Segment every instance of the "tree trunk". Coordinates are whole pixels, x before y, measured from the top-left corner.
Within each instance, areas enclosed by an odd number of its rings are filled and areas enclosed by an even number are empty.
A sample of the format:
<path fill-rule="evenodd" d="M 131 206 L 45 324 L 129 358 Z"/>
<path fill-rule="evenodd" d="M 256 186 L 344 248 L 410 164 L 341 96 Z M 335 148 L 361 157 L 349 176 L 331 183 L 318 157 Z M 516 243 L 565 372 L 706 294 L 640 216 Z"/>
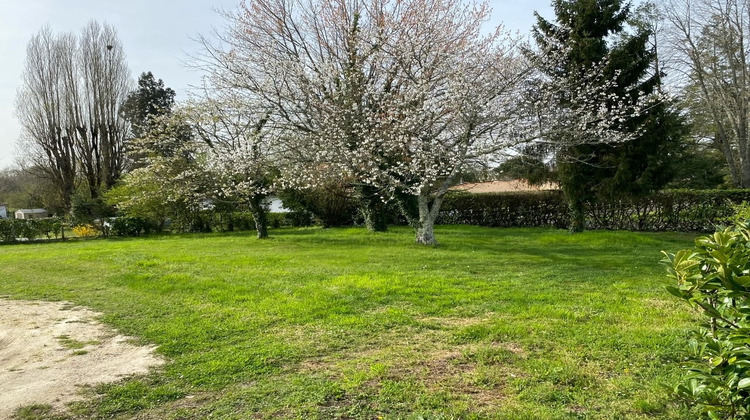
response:
<path fill-rule="evenodd" d="M 419 218 L 413 225 L 415 229 L 416 239 L 416 244 L 427 245 L 438 245 L 438 242 L 435 237 L 434 232 L 434 225 L 437 218 L 442 201 L 442 195 L 433 199 L 431 204 L 428 196 L 419 195 L 418 200 Z"/>
<path fill-rule="evenodd" d="M 264 239 L 268 238 L 267 217 L 265 209 L 261 209 L 256 211 L 255 210 L 251 212 L 254 219 L 257 233 L 257 239 Z"/>
<path fill-rule="evenodd" d="M 268 225 L 267 214 L 266 210 L 263 205 L 263 197 L 252 199 L 250 207 L 251 212 L 256 226 L 257 236 L 258 239 L 264 239 L 268 238 Z"/>
<path fill-rule="evenodd" d="M 560 179 L 564 196 L 568 206 L 568 212 L 570 220 L 568 228 L 571 233 L 577 233 L 582 232 L 585 228 L 585 217 L 584 204 L 587 196 L 592 199 L 591 192 L 588 188 L 585 174 L 575 165 L 583 165 L 579 163 L 568 162 L 559 165 Z M 575 151 L 570 154 L 574 155 Z"/>
<path fill-rule="evenodd" d="M 569 208 L 570 220 L 569 231 L 572 233 L 579 233 L 584 231 L 585 227 L 585 216 L 584 205 L 583 201 L 579 199 L 574 197 L 574 198 L 569 199 Z"/>
<path fill-rule="evenodd" d="M 746 177 L 743 171 L 743 166 L 741 156 L 736 154 L 730 144 L 730 141 L 725 130 L 721 124 L 718 124 L 719 126 L 714 137 L 714 142 L 718 147 L 724 156 L 730 171 L 732 182 L 738 188 L 744 188 L 749 184 L 745 184 L 750 178 Z"/>
<path fill-rule="evenodd" d="M 740 164 L 740 172 L 741 182 L 738 186 L 741 188 L 750 188 L 750 156 L 742 156 Z"/>
<path fill-rule="evenodd" d="M 416 230 L 416 243 L 423 245 L 438 245 L 437 241 L 434 234 L 434 220 L 430 219 L 423 221 L 420 225 Z"/>

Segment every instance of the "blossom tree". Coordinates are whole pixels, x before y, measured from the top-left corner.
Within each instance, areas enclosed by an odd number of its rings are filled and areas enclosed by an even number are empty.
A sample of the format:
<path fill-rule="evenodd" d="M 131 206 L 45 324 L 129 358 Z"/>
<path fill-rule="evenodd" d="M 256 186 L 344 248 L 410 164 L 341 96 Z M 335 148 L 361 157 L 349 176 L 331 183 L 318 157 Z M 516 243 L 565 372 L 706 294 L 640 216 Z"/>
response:
<path fill-rule="evenodd" d="M 204 64 L 214 85 L 236 92 L 269 110 L 266 128 L 282 141 L 283 182 L 300 187 L 314 186 L 322 181 L 317 175 L 334 172 L 356 184 L 367 198 L 383 201 L 396 200 L 416 232 L 416 242 L 435 245 L 434 226 L 444 195 L 465 166 L 509 148 L 542 139 L 541 130 L 564 129 L 596 133 L 590 136 L 569 136 L 570 141 L 623 141 L 627 138 L 617 134 L 616 123 L 641 106 L 628 98 L 602 101 L 602 84 L 561 86 L 563 81 L 536 77 L 536 59 L 524 54 L 519 42 L 500 28 L 484 36 L 481 27 L 490 18 L 488 4 L 455 0 L 248 0 L 236 14 L 226 14 L 231 23 L 228 32 L 215 41 L 203 40 L 207 48 Z M 546 106 L 559 102 L 552 99 L 574 87 L 583 93 L 575 98 L 583 103 L 572 113 L 557 114 Z M 597 68 L 583 69 L 591 81 L 597 79 Z"/>
<path fill-rule="evenodd" d="M 268 238 L 266 199 L 273 190 L 274 183 L 278 172 L 273 162 L 275 150 L 270 134 L 266 132 L 265 127 L 268 120 L 268 114 L 264 112 L 256 112 L 259 108 L 243 103 L 237 97 L 229 96 L 205 98 L 201 101 L 192 103 L 189 110 L 195 133 L 208 146 L 204 158 L 204 166 L 196 169 L 205 176 L 195 178 L 205 179 L 208 184 L 204 188 L 207 196 L 214 200 L 228 203 L 249 209 L 254 218 L 258 239 Z"/>

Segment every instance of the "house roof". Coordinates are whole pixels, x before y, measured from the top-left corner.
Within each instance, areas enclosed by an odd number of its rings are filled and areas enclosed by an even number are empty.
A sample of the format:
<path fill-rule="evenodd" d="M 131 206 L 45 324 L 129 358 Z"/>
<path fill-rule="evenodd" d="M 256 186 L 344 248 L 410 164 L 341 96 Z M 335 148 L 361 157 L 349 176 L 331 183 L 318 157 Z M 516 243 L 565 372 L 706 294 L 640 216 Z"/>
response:
<path fill-rule="evenodd" d="M 559 184 L 555 183 L 547 183 L 540 185 L 530 185 L 526 180 L 518 179 L 519 180 L 499 181 L 494 181 L 479 183 L 472 183 L 462 184 L 451 188 L 451 190 L 462 191 L 472 193 L 488 193 L 505 192 L 528 191 L 538 191 L 559 190 L 560 188 Z"/>

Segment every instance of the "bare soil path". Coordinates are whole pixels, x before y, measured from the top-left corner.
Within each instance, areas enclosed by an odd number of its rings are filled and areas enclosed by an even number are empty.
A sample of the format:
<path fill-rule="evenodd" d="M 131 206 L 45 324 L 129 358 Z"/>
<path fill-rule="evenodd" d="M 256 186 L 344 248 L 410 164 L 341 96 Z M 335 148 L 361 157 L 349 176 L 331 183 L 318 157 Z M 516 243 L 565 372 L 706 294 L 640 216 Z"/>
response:
<path fill-rule="evenodd" d="M 66 403 L 82 398 L 79 393 L 81 386 L 93 385 L 117 381 L 129 375 L 146 373 L 149 368 L 163 364 L 163 360 L 153 353 L 154 347 L 141 347 L 131 344 L 132 340 L 97 322 L 98 313 L 64 302 L 18 301 L 0 298 L 0 419 L 8 419 L 17 408 L 33 404 L 49 404 L 58 409 L 63 409 Z"/>

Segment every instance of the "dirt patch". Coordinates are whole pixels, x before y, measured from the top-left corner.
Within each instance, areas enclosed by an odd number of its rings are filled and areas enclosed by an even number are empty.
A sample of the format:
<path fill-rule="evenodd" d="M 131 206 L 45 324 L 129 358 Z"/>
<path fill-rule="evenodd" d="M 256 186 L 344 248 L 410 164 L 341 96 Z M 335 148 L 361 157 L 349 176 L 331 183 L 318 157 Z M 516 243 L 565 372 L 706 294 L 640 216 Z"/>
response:
<path fill-rule="evenodd" d="M 439 317 L 426 317 L 418 318 L 418 321 L 430 325 L 436 325 L 445 328 L 467 327 L 479 325 L 489 322 L 494 319 L 494 313 L 490 312 L 481 317 L 455 317 L 451 318 Z"/>
<path fill-rule="evenodd" d="M 141 347 L 131 344 L 131 340 L 94 320 L 101 314 L 64 302 L 15 301 L 0 298 L 0 419 L 9 418 L 17 408 L 34 404 L 49 404 L 58 409 L 63 408 L 65 404 L 82 398 L 79 394 L 80 387 L 117 381 L 129 375 L 146 373 L 150 367 L 162 365 L 164 361 L 153 354 L 154 347 Z"/>
<path fill-rule="evenodd" d="M 416 335 L 421 338 L 410 343 L 396 342 L 384 347 L 368 348 L 350 352 L 345 351 L 323 357 L 307 359 L 298 365 L 298 372 L 323 374 L 342 383 L 349 396 L 365 393 L 378 394 L 382 381 L 413 381 L 423 386 L 426 392 L 449 391 L 454 399 L 468 399 L 476 411 L 495 406 L 506 400 L 505 388 L 511 379 L 523 375 L 512 363 L 510 359 L 521 357 L 526 353 L 520 345 L 513 343 L 495 343 L 479 345 L 452 345 L 438 338 L 438 333 Z M 330 404 L 341 406 L 354 403 L 345 398 Z"/>

